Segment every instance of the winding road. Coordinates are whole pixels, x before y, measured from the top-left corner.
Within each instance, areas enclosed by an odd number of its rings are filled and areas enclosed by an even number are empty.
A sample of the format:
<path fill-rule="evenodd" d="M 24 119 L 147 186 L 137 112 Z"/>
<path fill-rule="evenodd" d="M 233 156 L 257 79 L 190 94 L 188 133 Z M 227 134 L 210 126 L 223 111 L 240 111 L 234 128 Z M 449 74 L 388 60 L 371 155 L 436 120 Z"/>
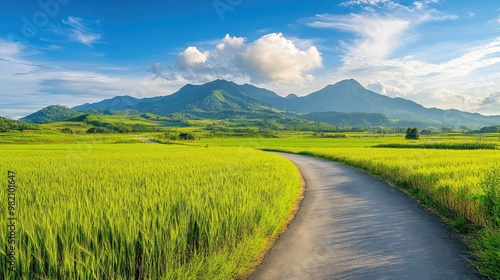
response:
<path fill-rule="evenodd" d="M 427 212 L 412 199 L 388 184 L 367 174 L 352 168 L 326 160 L 306 156 L 279 153 L 295 163 L 301 171 L 306 182 L 304 197 L 295 219 L 291 222 L 287 231 L 283 233 L 253 274 L 247 279 L 287 279 L 447 279 L 482 279 L 467 261 L 467 248 L 455 238 L 451 231 L 433 215 Z"/>

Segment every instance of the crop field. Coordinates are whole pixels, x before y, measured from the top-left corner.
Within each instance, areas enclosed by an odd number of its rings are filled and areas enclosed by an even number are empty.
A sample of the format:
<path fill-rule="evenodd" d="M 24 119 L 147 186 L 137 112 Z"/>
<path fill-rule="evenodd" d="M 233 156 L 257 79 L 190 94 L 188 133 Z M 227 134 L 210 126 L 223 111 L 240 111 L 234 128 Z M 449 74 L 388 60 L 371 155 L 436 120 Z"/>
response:
<path fill-rule="evenodd" d="M 241 137 L 206 137 L 193 141 L 165 141 L 173 145 L 134 144 L 142 138 L 161 139 L 161 134 L 153 133 L 118 135 L 66 135 L 52 131 L 26 132 L 0 134 L 1 151 L 0 170 L 5 173 L 11 168 L 18 174 L 19 267 L 23 277 L 70 278 L 97 278 L 126 279 L 138 277 L 158 279 L 226 279 L 246 274 L 266 247 L 268 240 L 279 232 L 299 195 L 300 187 L 295 166 L 282 158 L 255 149 L 277 150 L 316 156 L 346 164 L 364 170 L 396 185 L 448 219 L 448 223 L 462 233 L 477 257 L 476 266 L 486 275 L 500 279 L 500 134 L 453 135 L 428 135 L 417 141 L 407 141 L 401 134 L 332 133 L 330 138 L 317 137 L 316 133 L 280 132 L 274 137 L 245 138 Z M 7 228 L 0 228 L 0 243 L 6 242 Z M 0 257 L 0 267 L 6 268 L 5 257 Z M 4 206 L 0 216 L 8 215 Z M 0 248 L 0 254 L 7 254 L 4 248 Z M 8 143 L 24 143 L 15 146 Z"/>
<path fill-rule="evenodd" d="M 12 275 L 7 271 L 9 248 L 0 247 L 0 279 L 226 279 L 245 274 L 266 248 L 270 239 L 280 232 L 293 209 L 301 191 L 297 168 L 289 161 L 276 155 L 246 148 L 205 148 L 170 145 L 128 144 L 84 144 L 34 145 L 1 145 L 0 169 L 7 183 L 8 170 L 15 172 L 15 213 L 7 212 L 7 207 L 0 207 L 0 216 L 5 222 L 8 215 L 16 214 L 16 247 L 17 273 Z M 7 244 L 7 227 L 0 228 L 0 244 Z M 0 201 L 7 201 L 7 191 L 0 194 Z"/>

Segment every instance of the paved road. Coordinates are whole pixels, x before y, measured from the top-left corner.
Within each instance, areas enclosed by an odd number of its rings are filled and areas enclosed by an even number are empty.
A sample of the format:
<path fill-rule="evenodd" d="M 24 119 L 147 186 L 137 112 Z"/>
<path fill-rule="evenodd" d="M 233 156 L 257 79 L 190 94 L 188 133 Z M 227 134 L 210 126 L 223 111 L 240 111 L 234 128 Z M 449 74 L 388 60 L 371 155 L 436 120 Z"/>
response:
<path fill-rule="evenodd" d="M 330 161 L 299 155 L 281 154 L 294 162 L 301 170 L 306 182 L 305 196 L 296 217 L 249 279 L 371 279 L 481 279 L 465 259 L 467 255 L 465 246 L 456 240 L 451 232 L 435 217 L 424 210 L 413 200 L 384 182 L 357 170 Z"/>

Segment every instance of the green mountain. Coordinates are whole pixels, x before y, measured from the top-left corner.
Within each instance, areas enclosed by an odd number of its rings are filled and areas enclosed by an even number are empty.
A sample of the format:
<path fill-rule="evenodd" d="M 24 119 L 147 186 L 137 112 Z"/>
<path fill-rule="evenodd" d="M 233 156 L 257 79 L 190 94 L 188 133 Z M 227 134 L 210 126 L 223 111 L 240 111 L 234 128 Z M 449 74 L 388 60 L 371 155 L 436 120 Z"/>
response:
<path fill-rule="evenodd" d="M 134 108 L 140 111 L 160 115 L 166 115 L 174 113 L 186 113 L 200 117 L 213 118 L 255 117 L 260 117 L 281 116 L 281 113 L 263 100 L 265 96 L 270 96 L 270 92 L 247 85 L 240 86 L 232 82 L 221 80 L 218 80 L 201 85 L 193 85 L 189 84 L 183 87 L 178 92 L 162 98 L 155 102 L 141 102 Z"/>
<path fill-rule="evenodd" d="M 63 106 L 57 105 L 52 105 L 25 117 L 21 119 L 21 121 L 38 124 L 50 123 L 55 122 L 62 121 L 79 116 L 83 113 Z"/>
<path fill-rule="evenodd" d="M 83 113 L 104 114 L 120 112 L 137 114 L 150 113 L 162 116 L 180 113 L 190 117 L 218 119 L 233 118 L 258 118 L 262 119 L 291 117 L 325 122 L 335 125 L 389 126 L 448 127 L 456 127 L 465 126 L 475 129 L 480 127 L 500 124 L 500 116 L 486 116 L 454 110 L 443 110 L 435 108 L 426 108 L 412 101 L 401 98 L 391 98 L 366 89 L 356 81 L 351 79 L 342 81 L 300 98 L 292 93 L 286 97 L 282 97 L 271 91 L 248 84 L 240 85 L 224 80 L 217 80 L 201 85 L 194 85 L 188 84 L 172 95 L 151 98 L 139 99 L 128 96 L 120 96 L 92 104 L 84 104 L 70 109 L 60 106 L 51 106 L 25 118 L 27 122 L 42 123 L 67 119 L 77 116 Z"/>
<path fill-rule="evenodd" d="M 469 113 L 456 110 L 445 110 L 434 108 L 426 108 L 421 105 L 409 100 L 401 98 L 393 98 L 378 94 L 372 91 L 366 89 L 356 81 L 351 79 L 342 81 L 333 85 L 329 85 L 321 90 L 299 98 L 287 98 L 284 103 L 273 103 L 277 108 L 291 111 L 308 113 L 309 112 L 325 112 L 329 111 L 333 112 L 352 113 L 357 112 L 382 114 L 390 118 L 400 120 L 400 125 L 423 126 L 453 126 L 458 127 L 462 125 L 475 128 L 477 127 L 498 124 L 500 123 L 500 116 L 485 116 L 475 113 Z"/>

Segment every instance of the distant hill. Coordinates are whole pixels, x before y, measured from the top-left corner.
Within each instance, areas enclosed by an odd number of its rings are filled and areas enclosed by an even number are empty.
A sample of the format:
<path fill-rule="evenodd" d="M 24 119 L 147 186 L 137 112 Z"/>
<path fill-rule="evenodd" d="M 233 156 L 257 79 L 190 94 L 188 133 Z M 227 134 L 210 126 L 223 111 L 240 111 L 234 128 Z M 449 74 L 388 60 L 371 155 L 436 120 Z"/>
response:
<path fill-rule="evenodd" d="M 15 129 L 17 129 L 18 125 L 16 121 L 6 118 L 0 116 L 0 132 L 6 132 Z"/>
<path fill-rule="evenodd" d="M 52 105 L 25 117 L 21 119 L 21 121 L 38 124 L 50 123 L 55 122 L 62 121 L 79 116 L 83 113 L 63 106 L 57 105 Z"/>
<path fill-rule="evenodd" d="M 322 122 L 331 124 L 337 126 L 350 126 L 367 127 L 386 126 L 390 125 L 390 121 L 385 115 L 377 113 L 351 113 L 329 112 L 315 112 L 313 113 L 308 113 L 304 115 L 300 116 L 300 118 Z"/>
<path fill-rule="evenodd" d="M 318 91 L 303 97 L 288 99 L 284 103 L 282 102 L 271 104 L 280 109 L 286 109 L 290 111 L 303 112 L 324 112 L 328 111 L 348 113 L 358 112 L 371 113 L 379 113 L 391 118 L 398 119 L 406 123 L 424 126 L 454 126 L 458 127 L 462 125 L 476 127 L 488 125 L 500 124 L 500 116 L 485 116 L 474 113 L 469 113 L 456 110 L 445 110 L 434 108 L 426 108 L 421 105 L 409 100 L 401 98 L 393 98 L 378 94 L 365 88 L 354 79 L 341 81 L 333 85 L 329 85 Z"/>
<path fill-rule="evenodd" d="M 351 125 L 359 125 L 364 124 L 379 125 L 433 127 L 455 127 L 466 126 L 473 129 L 483 126 L 500 125 L 500 116 L 486 116 L 454 110 L 443 110 L 435 108 L 426 108 L 421 105 L 409 100 L 401 98 L 393 98 L 378 94 L 365 88 L 355 80 L 350 79 L 342 81 L 305 96 L 299 97 L 293 93 L 285 97 L 281 97 L 272 91 L 247 84 L 240 85 L 224 80 L 217 80 L 201 85 L 194 85 L 188 84 L 172 95 L 140 99 L 128 96 L 119 96 L 96 103 L 77 106 L 72 108 L 82 113 L 105 114 L 113 114 L 120 112 L 139 114 L 148 113 L 164 116 L 179 113 L 192 117 L 219 119 L 230 118 L 269 118 L 298 117 L 302 118 L 307 117 L 311 120 L 327 122 L 336 125 L 346 124 Z M 25 118 L 29 122 L 41 123 L 79 116 L 75 111 L 60 106 L 52 108 L 47 112 L 43 110 Z M 343 113 L 352 115 L 335 114 L 331 112 Z M 371 115 L 362 114 L 378 114 L 377 118 Z"/>
<path fill-rule="evenodd" d="M 108 110 L 121 111 L 134 108 L 140 103 L 155 102 L 161 99 L 162 97 L 140 99 L 129 96 L 119 96 L 107 99 L 100 102 L 91 104 L 87 103 L 72 108 L 72 109 L 82 111 L 88 111 L 92 109 L 99 109 Z"/>

